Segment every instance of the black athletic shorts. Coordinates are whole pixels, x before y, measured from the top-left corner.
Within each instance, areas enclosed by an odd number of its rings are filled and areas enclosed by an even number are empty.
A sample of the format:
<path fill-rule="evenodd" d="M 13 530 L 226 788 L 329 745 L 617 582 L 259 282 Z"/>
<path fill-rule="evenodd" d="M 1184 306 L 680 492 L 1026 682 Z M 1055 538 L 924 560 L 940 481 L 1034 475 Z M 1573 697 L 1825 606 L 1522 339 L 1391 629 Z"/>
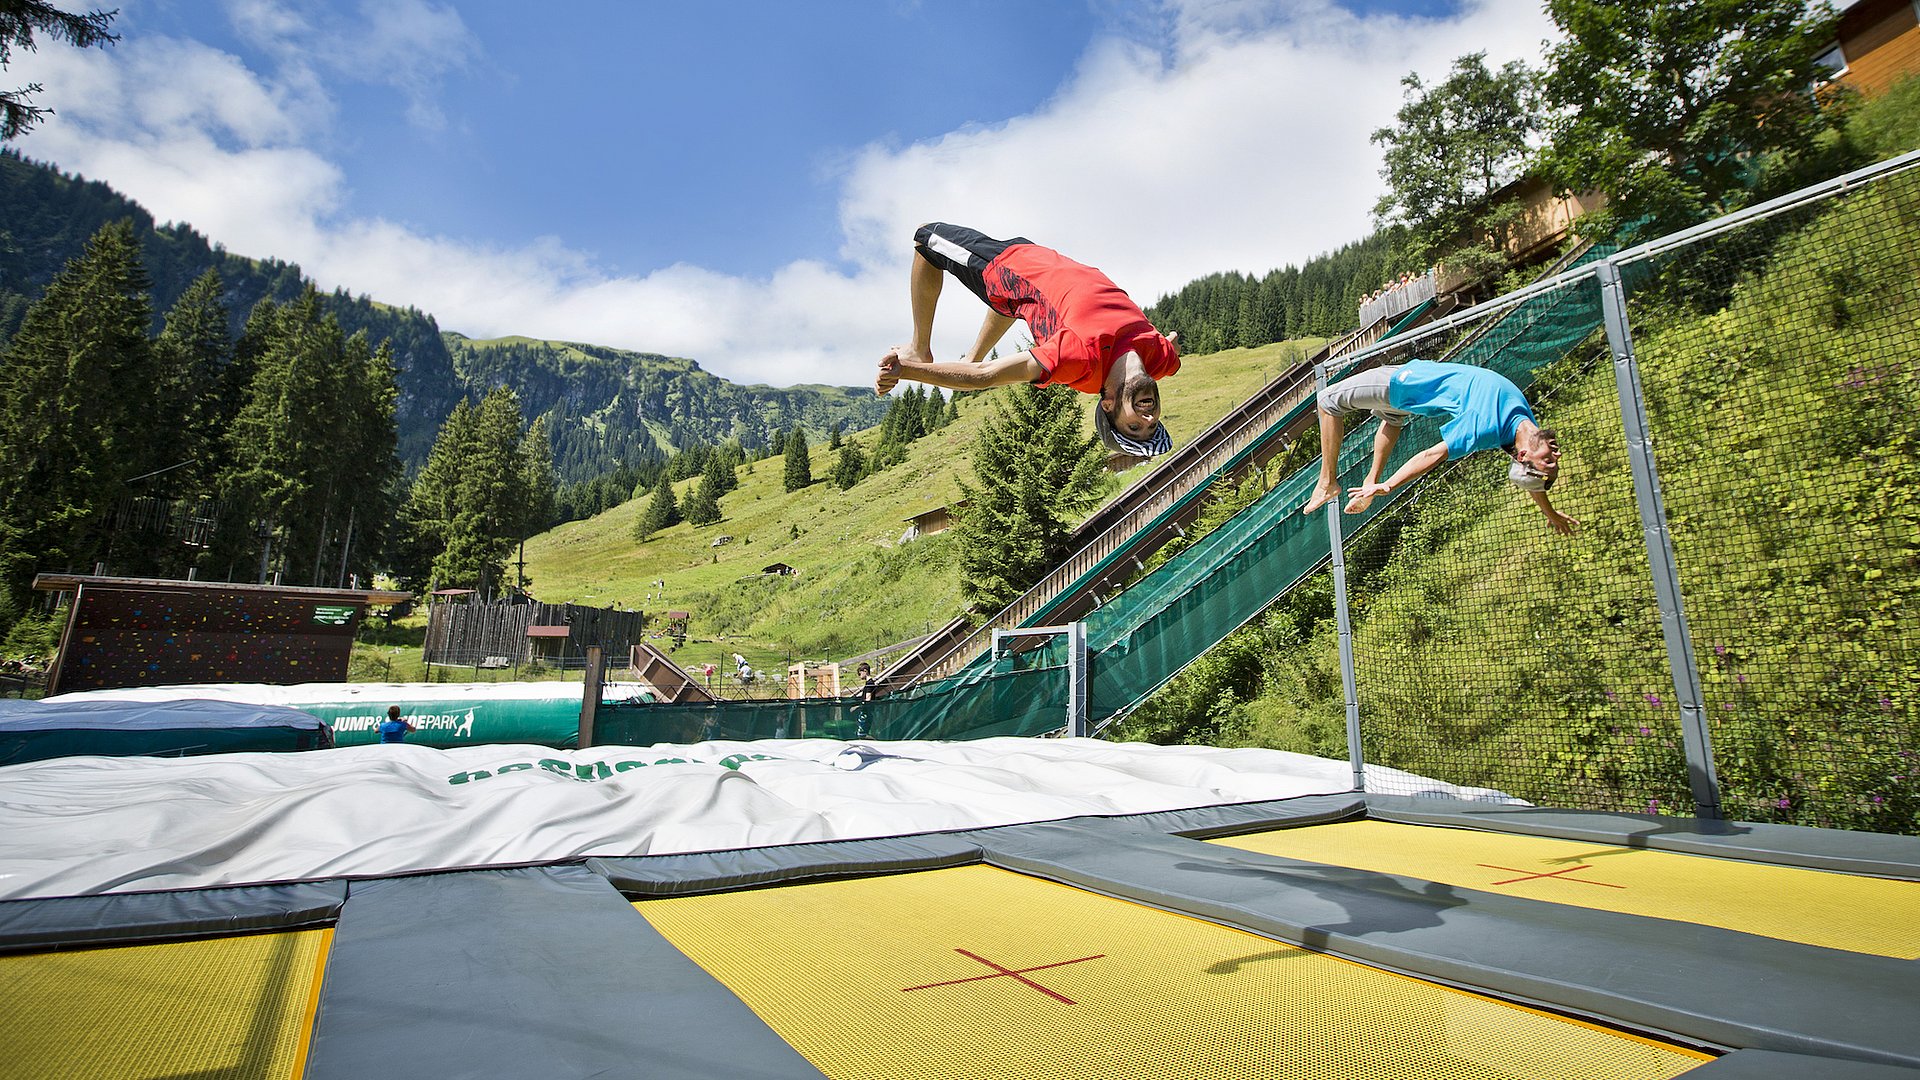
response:
<path fill-rule="evenodd" d="M 936 222 L 921 226 L 915 233 L 914 241 L 917 251 L 931 263 L 957 278 L 978 297 L 996 310 L 1001 310 L 988 296 L 983 273 L 990 262 L 1008 248 L 1033 242 L 1020 236 L 1009 240 L 999 240 L 965 227 Z"/>

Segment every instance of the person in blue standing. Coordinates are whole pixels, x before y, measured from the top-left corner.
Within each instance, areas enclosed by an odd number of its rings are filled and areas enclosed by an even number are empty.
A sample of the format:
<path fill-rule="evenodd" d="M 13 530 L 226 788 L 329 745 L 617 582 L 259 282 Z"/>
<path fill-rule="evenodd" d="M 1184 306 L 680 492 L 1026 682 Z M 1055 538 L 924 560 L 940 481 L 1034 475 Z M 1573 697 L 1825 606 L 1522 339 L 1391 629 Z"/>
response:
<path fill-rule="evenodd" d="M 377 725 L 380 743 L 399 743 L 405 740 L 406 735 L 416 730 L 415 726 L 402 717 L 402 711 L 398 705 L 389 706 L 387 719 Z"/>
<path fill-rule="evenodd" d="M 1325 388 L 1318 400 L 1322 463 L 1320 481 L 1302 509 L 1309 514 L 1340 495 L 1337 466 L 1345 417 L 1368 411 L 1381 419 L 1366 482 L 1348 491 L 1347 513 L 1362 513 L 1376 497 L 1410 482 L 1448 460 L 1457 460 L 1481 450 L 1499 448 L 1510 456 L 1509 480 L 1532 499 L 1557 534 L 1571 535 L 1579 522 L 1553 509 L 1548 494 L 1559 472 L 1560 451 L 1554 431 L 1540 427 L 1523 393 L 1511 381 L 1488 369 L 1468 365 L 1415 359 L 1403 365 L 1386 365 L 1362 372 Z M 1441 441 L 1417 453 L 1384 481 L 1380 477 L 1403 428 L 1415 416 L 1442 417 Z"/>

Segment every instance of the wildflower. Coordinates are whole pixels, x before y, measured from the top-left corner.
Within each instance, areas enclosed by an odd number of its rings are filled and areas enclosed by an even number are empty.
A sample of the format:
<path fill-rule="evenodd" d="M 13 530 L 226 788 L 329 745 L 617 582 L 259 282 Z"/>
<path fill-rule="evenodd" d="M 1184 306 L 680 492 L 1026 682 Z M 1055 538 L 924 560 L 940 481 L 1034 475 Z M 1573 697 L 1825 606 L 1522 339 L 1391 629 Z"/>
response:
<path fill-rule="evenodd" d="M 1780 797 L 1776 802 L 1777 809 L 1789 809 L 1792 803 L 1788 797 Z"/>
<path fill-rule="evenodd" d="M 1646 694 L 1646 701 L 1650 706 L 1657 707 L 1661 706 L 1661 700 L 1657 694 Z"/>

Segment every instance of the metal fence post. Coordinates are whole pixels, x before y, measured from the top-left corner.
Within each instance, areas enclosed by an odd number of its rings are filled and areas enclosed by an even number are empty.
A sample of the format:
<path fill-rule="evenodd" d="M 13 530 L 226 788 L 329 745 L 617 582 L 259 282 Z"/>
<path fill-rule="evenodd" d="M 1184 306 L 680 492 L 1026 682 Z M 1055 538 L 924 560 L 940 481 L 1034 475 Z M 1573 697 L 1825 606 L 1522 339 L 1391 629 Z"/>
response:
<path fill-rule="evenodd" d="M 1068 683 L 1067 719 L 1064 728 L 1070 737 L 1083 737 L 1090 734 L 1088 695 L 1088 661 L 1085 623 L 1080 620 L 1065 625 L 1025 627 L 1010 630 L 992 629 L 989 656 L 999 658 L 1004 643 L 1031 638 L 1059 636 L 1064 638 L 1068 653 L 1067 661 Z"/>
<path fill-rule="evenodd" d="M 1088 682 L 1087 677 L 1086 629 L 1084 622 L 1076 621 L 1069 624 L 1067 631 L 1069 684 L 1068 697 L 1068 735 L 1074 737 L 1085 737 L 1089 734 L 1087 691 Z"/>
<path fill-rule="evenodd" d="M 1612 259 L 1596 264 L 1604 322 L 1615 370 L 1621 413 L 1640 518 L 1680 715 L 1689 782 L 1697 817 L 1715 819 L 1723 817 L 1720 789 L 1704 709 L 1697 666 L 1680 590 L 1675 560 L 1648 431 L 1648 423 L 1626 306 L 1626 296 L 1617 263 Z"/>
<path fill-rule="evenodd" d="M 1365 791 L 1364 764 L 1357 699 L 1357 684 L 1343 550 L 1343 537 L 1340 517 L 1343 500 L 1339 493 L 1324 506 L 1330 543 L 1331 570 L 1334 581 L 1338 647 L 1345 701 L 1346 727 L 1354 791 Z M 1315 366 L 1316 392 L 1327 389 L 1326 365 L 1322 363 Z M 1336 480 L 1340 475 L 1339 462 L 1336 457 L 1333 470 Z"/>

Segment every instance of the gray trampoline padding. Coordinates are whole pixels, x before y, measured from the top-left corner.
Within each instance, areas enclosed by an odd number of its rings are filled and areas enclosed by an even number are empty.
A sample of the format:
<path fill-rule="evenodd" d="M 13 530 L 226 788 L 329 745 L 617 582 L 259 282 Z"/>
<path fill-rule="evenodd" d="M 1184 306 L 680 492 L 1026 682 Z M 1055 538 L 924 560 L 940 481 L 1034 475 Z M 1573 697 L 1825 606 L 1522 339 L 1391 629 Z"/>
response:
<path fill-rule="evenodd" d="M 235 933 L 301 929 L 332 924 L 348 891 L 344 881 L 174 891 L 0 901 L 0 952 L 42 951 L 57 948 L 137 945 Z"/>
<path fill-rule="evenodd" d="M 1920 879 L 1920 837 L 1822 829 L 1784 825 L 1478 803 L 1426 797 L 1368 795 L 1366 801 L 1370 818 L 1400 823 L 1453 826 L 1731 858 L 1848 873 Z"/>
<path fill-rule="evenodd" d="M 1680 1074 L 1690 1080 L 1920 1080 L 1920 1071 L 1898 1066 L 1830 1058 L 1817 1058 L 1765 1050 L 1741 1050 L 1726 1055 Z"/>
<path fill-rule="evenodd" d="M 1332 823 L 1367 816 L 1366 800 L 1355 793 L 1301 796 L 1285 799 L 1138 814 L 1109 819 L 1073 819 L 1079 821 L 1110 820 L 1121 826 L 1198 838 L 1220 837 L 1268 830 L 1274 828 Z"/>
<path fill-rule="evenodd" d="M 628 895 L 657 897 L 693 895 L 742 888 L 795 884 L 824 879 L 934 869 L 981 862 L 979 844 L 941 833 L 918 836 L 842 841 L 701 853 L 619 858 L 589 858 L 585 865 Z"/>
<path fill-rule="evenodd" d="M 987 863 L 1230 925 L 1373 965 L 1712 1045 L 1754 1048 L 1920 1067 L 1920 1025 L 1913 1022 L 1920 993 L 1920 964 L 1781 941 L 1713 927 L 1533 901 L 1409 878 L 1252 853 L 1109 825 L 1050 824 L 980 833 Z"/>
<path fill-rule="evenodd" d="M 779 1038 L 733 994 L 662 938 L 606 880 L 580 866 L 465 872 L 353 884 L 336 929 L 325 975 L 305 1078 L 309 1080 L 535 1077 L 545 1080 L 642 1075 L 653 1080 L 821 1078 L 821 1072 Z"/>
<path fill-rule="evenodd" d="M 674 855 L 588 858 L 584 865 L 608 879 L 624 893 L 634 896 L 687 896 L 743 888 L 798 884 L 809 881 L 959 866 L 982 862 L 981 838 L 1006 830 L 1020 830 L 1030 826 L 1020 824 L 959 831 Z M 1096 828 L 1112 827 L 1206 837 L 1231 835 L 1280 827 L 1334 822 L 1366 816 L 1366 800 L 1348 793 L 1117 816 L 1083 816 L 1056 823 Z"/>

